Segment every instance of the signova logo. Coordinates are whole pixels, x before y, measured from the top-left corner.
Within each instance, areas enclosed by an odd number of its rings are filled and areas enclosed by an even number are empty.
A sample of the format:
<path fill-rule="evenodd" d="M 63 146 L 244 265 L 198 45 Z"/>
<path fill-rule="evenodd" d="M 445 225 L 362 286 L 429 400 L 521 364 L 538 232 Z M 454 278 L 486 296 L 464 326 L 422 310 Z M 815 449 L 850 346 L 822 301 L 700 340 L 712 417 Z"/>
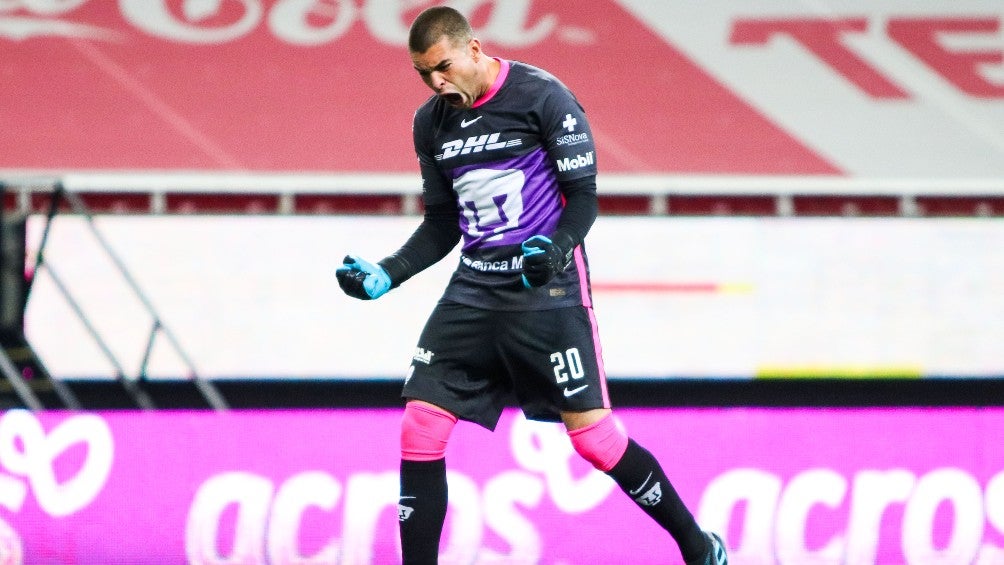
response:
<path fill-rule="evenodd" d="M 589 140 L 588 134 L 584 133 L 580 133 L 576 134 L 567 134 L 560 137 L 556 141 L 556 145 L 573 145 L 585 142 Z"/>

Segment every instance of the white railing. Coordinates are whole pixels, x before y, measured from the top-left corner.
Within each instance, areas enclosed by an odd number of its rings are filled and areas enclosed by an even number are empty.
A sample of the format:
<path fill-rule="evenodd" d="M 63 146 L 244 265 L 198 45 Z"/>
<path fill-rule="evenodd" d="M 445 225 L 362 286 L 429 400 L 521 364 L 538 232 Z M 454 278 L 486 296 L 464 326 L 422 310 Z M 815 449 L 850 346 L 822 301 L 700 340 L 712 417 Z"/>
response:
<path fill-rule="evenodd" d="M 9 193 L 7 205 L 26 212 L 38 209 L 45 196 L 59 180 L 67 191 L 79 194 L 95 212 L 164 213 L 232 212 L 275 213 L 372 212 L 414 214 L 420 212 L 420 177 L 413 173 L 274 173 L 173 171 L 155 172 L 68 172 L 25 170 L 0 171 L 0 181 L 5 182 Z M 953 215 L 1004 215 L 1004 178 L 852 178 L 835 176 L 665 175 L 601 173 L 597 182 L 602 205 L 608 205 L 623 213 L 715 215 L 719 214 L 796 215 L 808 212 L 815 215 L 925 215 L 931 211 L 930 203 L 948 203 Z"/>

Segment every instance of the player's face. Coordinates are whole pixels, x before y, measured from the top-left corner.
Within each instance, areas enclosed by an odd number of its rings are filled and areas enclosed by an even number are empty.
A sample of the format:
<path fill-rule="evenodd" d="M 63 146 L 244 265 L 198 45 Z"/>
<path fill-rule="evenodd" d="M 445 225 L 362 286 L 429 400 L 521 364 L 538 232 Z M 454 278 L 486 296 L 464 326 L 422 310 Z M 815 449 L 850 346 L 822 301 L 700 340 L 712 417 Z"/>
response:
<path fill-rule="evenodd" d="M 491 85 L 484 85 L 485 79 L 477 64 L 477 60 L 483 55 L 480 49 L 480 42 L 475 38 L 464 44 L 456 45 L 445 36 L 423 53 L 411 53 L 414 68 L 418 71 L 423 81 L 438 95 L 455 108 L 470 108 L 482 93 Z"/>

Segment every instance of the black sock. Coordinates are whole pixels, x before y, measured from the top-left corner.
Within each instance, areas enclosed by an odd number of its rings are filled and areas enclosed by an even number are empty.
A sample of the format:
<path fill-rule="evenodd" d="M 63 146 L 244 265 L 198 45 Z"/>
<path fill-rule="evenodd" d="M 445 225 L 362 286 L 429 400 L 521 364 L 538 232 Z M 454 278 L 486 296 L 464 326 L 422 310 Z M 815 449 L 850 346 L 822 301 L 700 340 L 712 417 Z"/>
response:
<path fill-rule="evenodd" d="M 629 440 L 628 447 L 621 459 L 607 474 L 613 478 L 624 492 L 629 496 L 652 518 L 661 526 L 668 531 L 677 543 L 684 559 L 688 563 L 704 556 L 708 550 L 706 539 L 692 515 L 670 483 L 659 463 L 651 453 L 633 440 Z"/>
<path fill-rule="evenodd" d="M 399 510 L 400 532 L 404 565 L 432 565 L 437 563 L 440 542 L 447 509 L 448 499 L 445 459 L 430 461 L 401 461 Z"/>

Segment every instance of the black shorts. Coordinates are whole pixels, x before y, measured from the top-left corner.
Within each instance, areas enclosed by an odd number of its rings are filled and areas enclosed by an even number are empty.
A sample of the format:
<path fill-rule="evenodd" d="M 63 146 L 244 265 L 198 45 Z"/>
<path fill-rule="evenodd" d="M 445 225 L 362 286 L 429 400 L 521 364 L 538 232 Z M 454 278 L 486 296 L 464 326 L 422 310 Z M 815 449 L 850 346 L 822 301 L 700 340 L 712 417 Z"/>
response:
<path fill-rule="evenodd" d="M 503 409 L 515 399 L 529 420 L 560 421 L 560 412 L 610 407 L 595 318 L 591 308 L 579 306 L 537 311 L 517 312 L 485 310 L 442 300 L 434 309 L 421 334 L 402 392 L 403 398 L 424 400 L 448 410 L 460 418 L 494 430 Z"/>

